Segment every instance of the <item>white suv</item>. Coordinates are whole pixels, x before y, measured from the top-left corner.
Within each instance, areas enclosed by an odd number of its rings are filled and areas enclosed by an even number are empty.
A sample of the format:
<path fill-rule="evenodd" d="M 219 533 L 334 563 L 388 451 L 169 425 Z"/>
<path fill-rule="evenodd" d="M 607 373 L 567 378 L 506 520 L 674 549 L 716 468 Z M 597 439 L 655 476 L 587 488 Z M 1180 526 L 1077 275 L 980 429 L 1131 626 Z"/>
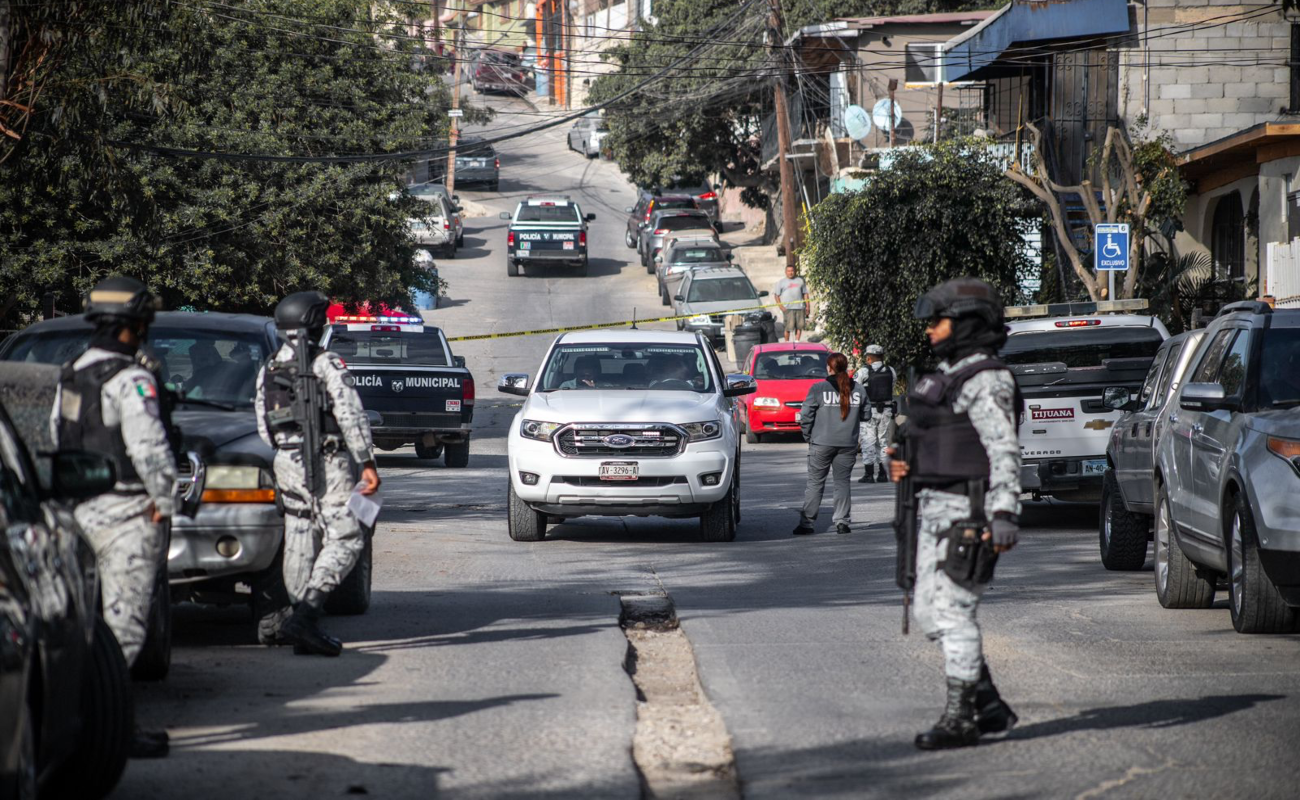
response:
<path fill-rule="evenodd" d="M 525 373 L 502 376 L 498 390 L 528 398 L 510 426 L 507 448 L 509 473 L 509 534 L 515 541 L 543 540 L 548 522 L 587 515 L 626 516 L 700 517 L 702 537 L 709 542 L 734 540 L 739 514 L 739 440 L 734 398 L 756 390 L 748 375 L 725 375 L 711 347 L 699 333 L 613 330 L 563 334 L 552 345 L 534 382 Z"/>

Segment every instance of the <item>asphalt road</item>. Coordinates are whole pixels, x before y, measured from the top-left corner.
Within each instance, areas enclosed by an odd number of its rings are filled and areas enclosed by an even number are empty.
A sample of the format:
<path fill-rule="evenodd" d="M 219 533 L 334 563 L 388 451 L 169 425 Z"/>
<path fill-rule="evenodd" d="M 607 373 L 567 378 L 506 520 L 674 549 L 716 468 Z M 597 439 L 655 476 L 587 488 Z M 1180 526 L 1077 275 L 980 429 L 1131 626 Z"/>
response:
<path fill-rule="evenodd" d="M 517 400 L 490 389 L 504 371 L 535 372 L 550 336 L 468 342 L 459 346 L 480 386 L 470 467 L 460 471 L 416 460 L 410 448 L 380 457 L 386 503 L 375 543 L 375 595 L 367 616 L 327 620 L 349 646 L 339 659 L 303 658 L 251 644 L 246 610 L 180 607 L 174 666 L 165 684 L 138 686 L 141 721 L 170 729 L 175 749 L 168 760 L 131 763 L 116 798 L 479 797 L 638 797 L 641 788 L 630 755 L 636 697 L 623 665 L 627 644 L 617 625 L 620 593 L 667 590 L 694 648 L 701 681 L 733 737 L 742 789 L 747 797 L 1295 797 L 1300 747 L 1300 636 L 1244 637 L 1232 631 L 1224 599 L 1207 611 L 1164 611 L 1154 599 L 1152 572 L 1108 573 L 1097 562 L 1095 506 L 1032 504 L 1026 508 L 1021 546 L 1003 559 L 981 613 L 990 663 L 1022 722 L 1007 740 L 951 753 L 919 753 L 911 737 L 936 719 L 942 702 L 942 666 L 937 648 L 917 635 L 901 637 L 899 597 L 893 585 L 892 488 L 855 485 L 854 534 L 790 537 L 803 484 L 804 446 L 792 439 L 745 447 L 742 470 L 744 515 L 735 543 L 701 544 L 690 521 L 581 519 L 554 528 L 542 544 L 513 543 L 506 535 L 504 434 Z M 498 212 L 526 193 L 563 190 L 593 212 L 591 275 L 580 279 L 559 268 L 508 280 L 502 253 L 504 221 L 473 218 L 458 260 L 438 262 L 451 296 L 432 316 L 453 336 L 658 315 L 654 283 L 622 243 L 623 209 L 634 195 L 613 164 L 568 153 L 562 128 L 503 145 L 500 195 L 457 190 Z M 504 124 L 535 118 L 504 114 Z"/>

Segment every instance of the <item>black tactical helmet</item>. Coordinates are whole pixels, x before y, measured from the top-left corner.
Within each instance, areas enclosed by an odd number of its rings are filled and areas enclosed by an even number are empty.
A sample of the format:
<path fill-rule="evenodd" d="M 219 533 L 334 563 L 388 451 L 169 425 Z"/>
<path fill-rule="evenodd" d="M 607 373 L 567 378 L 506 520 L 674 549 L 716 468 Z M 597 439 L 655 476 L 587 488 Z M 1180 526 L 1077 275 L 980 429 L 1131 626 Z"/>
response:
<path fill-rule="evenodd" d="M 95 323 L 108 322 L 119 322 L 125 325 L 134 322 L 151 323 L 160 304 L 159 299 L 150 292 L 145 284 L 134 278 L 119 275 L 105 278 L 95 285 L 84 300 L 84 315 L 87 320 Z"/>
<path fill-rule="evenodd" d="M 290 331 L 302 329 L 315 330 L 323 329 L 327 324 L 327 312 L 330 304 L 327 296 L 318 291 L 303 291 L 287 295 L 276 307 L 274 314 L 277 329 L 284 331 Z"/>
<path fill-rule="evenodd" d="M 964 277 L 946 281 L 927 292 L 919 298 L 914 311 L 914 318 L 925 320 L 941 317 L 959 318 L 978 315 L 990 328 L 1000 328 L 1004 325 L 1003 306 L 996 291 L 987 283 L 976 278 Z"/>

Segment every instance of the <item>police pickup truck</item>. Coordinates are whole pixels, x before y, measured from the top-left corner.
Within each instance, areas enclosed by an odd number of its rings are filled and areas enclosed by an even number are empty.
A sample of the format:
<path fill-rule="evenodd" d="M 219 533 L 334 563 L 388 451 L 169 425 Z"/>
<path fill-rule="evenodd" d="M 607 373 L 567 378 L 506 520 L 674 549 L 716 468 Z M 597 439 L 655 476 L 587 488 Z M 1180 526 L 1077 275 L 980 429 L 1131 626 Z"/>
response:
<path fill-rule="evenodd" d="M 566 196 L 533 196 L 519 203 L 514 213 L 501 212 L 500 217 L 510 221 L 507 236 L 507 275 L 517 276 L 521 267 L 547 262 L 577 267 L 579 274 L 586 275 L 588 263 L 588 247 L 587 222 L 596 220 L 595 213 L 583 214 L 579 205 Z"/>
<path fill-rule="evenodd" d="M 1111 429 L 1122 414 L 1106 409 L 1101 400 L 1106 386 L 1127 386 L 1136 397 L 1157 351 L 1169 333 L 1156 317 L 1138 313 L 1147 309 L 1147 301 L 1141 299 L 1012 307 L 1005 310 L 1010 335 L 999 356 L 1013 371 L 1024 401 L 1019 430 L 1022 458 L 1022 489 L 1037 498 L 1050 496 L 1060 500 L 1091 502 L 1099 501 Z"/>
<path fill-rule="evenodd" d="M 326 346 L 341 357 L 348 366 L 365 409 L 370 412 L 373 440 L 378 449 L 393 450 L 413 442 L 418 459 L 433 459 L 443 456 L 447 467 L 464 467 L 468 464 L 475 391 L 474 381 L 461 356 L 453 356 L 442 329 L 425 325 L 419 316 L 395 314 L 391 315 L 339 315 L 332 318 Z"/>

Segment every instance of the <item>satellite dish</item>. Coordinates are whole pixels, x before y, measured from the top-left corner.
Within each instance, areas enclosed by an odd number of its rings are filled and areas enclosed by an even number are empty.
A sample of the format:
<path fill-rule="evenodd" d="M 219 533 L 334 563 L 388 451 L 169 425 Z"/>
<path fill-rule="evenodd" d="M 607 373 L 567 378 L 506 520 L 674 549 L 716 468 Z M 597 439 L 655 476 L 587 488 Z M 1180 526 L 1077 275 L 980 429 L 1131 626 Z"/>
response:
<path fill-rule="evenodd" d="M 872 120 L 879 129 L 886 131 L 897 128 L 902 123 L 902 113 L 901 108 L 897 102 L 893 102 L 888 98 L 883 98 L 874 105 L 871 115 Z M 892 103 L 892 116 L 889 112 Z"/>
<path fill-rule="evenodd" d="M 843 121 L 847 134 L 851 139 L 860 140 L 868 136 L 872 127 L 870 115 L 861 107 L 857 105 L 850 105 L 845 109 Z"/>

